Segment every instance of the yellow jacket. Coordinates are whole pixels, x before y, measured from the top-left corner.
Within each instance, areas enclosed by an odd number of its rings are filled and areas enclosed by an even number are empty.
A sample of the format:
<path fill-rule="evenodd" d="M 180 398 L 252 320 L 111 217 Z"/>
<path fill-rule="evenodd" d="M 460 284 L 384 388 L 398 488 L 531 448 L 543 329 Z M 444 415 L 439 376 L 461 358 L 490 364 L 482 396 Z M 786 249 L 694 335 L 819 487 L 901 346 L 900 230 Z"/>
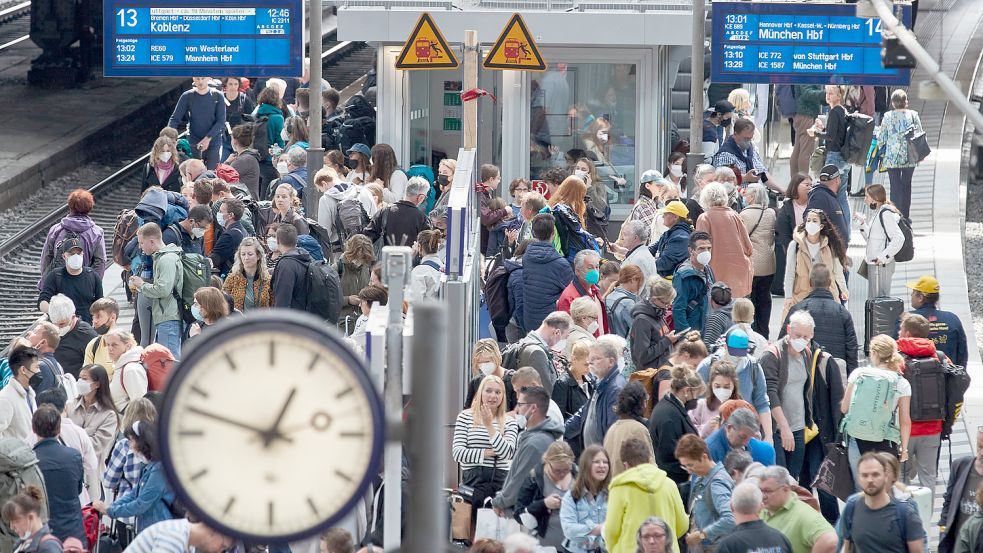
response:
<path fill-rule="evenodd" d="M 637 547 L 636 534 L 641 523 L 650 516 L 657 516 L 664 520 L 673 532 L 672 541 L 673 552 L 678 552 L 678 546 L 675 541 L 689 529 L 689 520 L 675 483 L 667 477 L 667 473 L 650 462 L 629 469 L 614 477 L 609 486 L 608 510 L 603 530 L 604 540 L 610 553 L 635 553 Z"/>
<path fill-rule="evenodd" d="M 85 348 L 83 366 L 91 364 L 98 364 L 104 367 L 107 372 L 109 380 L 111 381 L 114 373 L 114 365 L 109 356 L 108 350 L 103 341 L 103 336 L 97 336 L 88 343 Z"/>

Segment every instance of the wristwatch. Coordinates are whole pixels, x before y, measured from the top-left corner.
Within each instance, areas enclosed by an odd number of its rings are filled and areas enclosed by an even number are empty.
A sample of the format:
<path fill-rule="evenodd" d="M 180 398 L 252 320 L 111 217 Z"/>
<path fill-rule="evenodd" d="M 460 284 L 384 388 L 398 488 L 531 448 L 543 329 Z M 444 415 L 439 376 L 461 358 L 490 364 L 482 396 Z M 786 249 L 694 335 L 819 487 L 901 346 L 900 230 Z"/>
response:
<path fill-rule="evenodd" d="M 706 532 L 701 530 L 699 534 L 701 541 L 703 541 L 707 539 L 707 535 Z"/>

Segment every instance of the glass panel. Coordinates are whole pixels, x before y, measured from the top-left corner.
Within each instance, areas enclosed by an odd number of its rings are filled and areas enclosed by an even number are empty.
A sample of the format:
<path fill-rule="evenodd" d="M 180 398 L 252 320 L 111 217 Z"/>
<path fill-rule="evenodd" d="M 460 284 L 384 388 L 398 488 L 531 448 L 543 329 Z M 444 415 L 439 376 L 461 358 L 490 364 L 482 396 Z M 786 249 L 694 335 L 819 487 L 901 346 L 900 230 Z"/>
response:
<path fill-rule="evenodd" d="M 416 164 L 430 165 L 430 156 L 431 148 L 430 139 L 431 133 L 430 124 L 430 94 L 427 93 L 430 87 L 430 71 L 409 71 L 410 85 L 410 112 L 409 117 L 410 159 L 403 162 L 404 168 Z"/>
<path fill-rule="evenodd" d="M 636 180 L 635 149 L 637 102 L 636 80 L 637 66 L 633 64 L 589 63 L 555 63 L 546 74 L 533 74 L 531 81 L 530 140 L 530 176 L 540 178 L 545 171 L 552 167 L 572 165 L 576 160 L 571 158 L 585 155 L 594 161 L 597 174 L 607 188 L 610 204 L 630 204 L 634 198 L 633 184 Z"/>

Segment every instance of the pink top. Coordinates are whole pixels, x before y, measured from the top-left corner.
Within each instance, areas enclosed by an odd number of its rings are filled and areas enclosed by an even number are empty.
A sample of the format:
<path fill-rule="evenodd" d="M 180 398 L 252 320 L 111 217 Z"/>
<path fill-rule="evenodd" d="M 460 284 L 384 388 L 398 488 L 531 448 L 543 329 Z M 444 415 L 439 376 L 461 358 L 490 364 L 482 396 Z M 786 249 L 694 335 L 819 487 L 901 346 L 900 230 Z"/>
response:
<path fill-rule="evenodd" d="M 695 409 L 688 413 L 693 424 L 697 427 L 700 437 L 705 439 L 708 436 L 715 430 L 710 424 L 719 414 L 719 406 L 717 410 L 712 410 L 708 408 L 706 398 L 700 398 Z"/>

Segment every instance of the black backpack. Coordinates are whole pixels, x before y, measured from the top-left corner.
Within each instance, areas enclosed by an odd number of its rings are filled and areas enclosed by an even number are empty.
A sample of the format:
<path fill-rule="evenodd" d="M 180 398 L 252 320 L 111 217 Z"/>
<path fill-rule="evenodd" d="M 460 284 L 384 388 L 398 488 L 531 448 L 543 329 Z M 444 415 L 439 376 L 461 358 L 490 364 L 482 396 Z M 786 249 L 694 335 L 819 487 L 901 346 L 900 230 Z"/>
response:
<path fill-rule="evenodd" d="M 361 203 L 357 197 L 349 197 L 337 202 L 336 211 L 334 219 L 334 226 L 342 247 L 352 235 L 363 233 L 369 223 L 369 217 Z"/>
<path fill-rule="evenodd" d="M 334 266 L 326 261 L 313 261 L 308 264 L 306 274 L 306 297 L 305 310 L 323 319 L 332 325 L 336 325 L 340 315 L 342 295 L 340 278 Z"/>
<path fill-rule="evenodd" d="M 912 393 L 910 401 L 910 415 L 912 421 L 925 421 L 944 420 L 946 416 L 946 397 L 945 374 L 942 362 L 934 357 L 920 357 L 916 358 L 904 356 L 905 360 L 904 376 L 911 385 Z"/>
<path fill-rule="evenodd" d="M 354 95 L 348 100 L 344 106 L 344 111 L 346 119 L 351 119 L 365 117 L 375 118 L 375 110 L 369 101 L 363 95 Z"/>
<path fill-rule="evenodd" d="M 355 144 L 360 143 L 371 147 L 375 145 L 376 127 L 375 117 L 367 117 L 346 118 L 342 124 L 335 129 L 336 141 L 338 147 L 343 151 L 347 151 Z"/>
<path fill-rule="evenodd" d="M 874 122 L 870 116 L 858 112 L 846 114 L 846 122 L 847 126 L 845 138 L 841 153 L 847 162 L 856 165 L 864 165 L 873 138 Z"/>
<path fill-rule="evenodd" d="M 510 272 L 503 263 L 496 263 L 488 272 L 485 278 L 483 291 L 485 296 L 485 302 L 493 325 L 500 326 L 506 326 L 509 322 L 511 312 L 508 299 L 508 290 L 507 286 Z"/>
<path fill-rule="evenodd" d="M 943 421 L 942 438 L 949 439 L 954 424 L 960 413 L 964 400 L 964 396 L 970 385 L 971 379 L 964 367 L 952 363 L 950 359 L 940 352 L 937 352 L 941 360 L 945 374 L 946 400 L 946 416 Z"/>
<path fill-rule="evenodd" d="M 244 122 L 250 123 L 253 135 L 252 148 L 258 152 L 260 161 L 271 160 L 270 145 L 268 131 L 269 115 L 255 116 L 248 114 L 243 114 L 242 118 Z"/>
<path fill-rule="evenodd" d="M 904 236 L 904 242 L 901 248 L 894 256 L 894 261 L 899 262 L 907 262 L 912 260 L 914 256 L 914 247 L 913 232 L 910 219 L 904 216 L 899 213 L 899 220 L 898 225 Z M 886 236 L 887 233 L 883 218 L 884 214 L 884 209 L 879 213 L 879 219 Z"/>

